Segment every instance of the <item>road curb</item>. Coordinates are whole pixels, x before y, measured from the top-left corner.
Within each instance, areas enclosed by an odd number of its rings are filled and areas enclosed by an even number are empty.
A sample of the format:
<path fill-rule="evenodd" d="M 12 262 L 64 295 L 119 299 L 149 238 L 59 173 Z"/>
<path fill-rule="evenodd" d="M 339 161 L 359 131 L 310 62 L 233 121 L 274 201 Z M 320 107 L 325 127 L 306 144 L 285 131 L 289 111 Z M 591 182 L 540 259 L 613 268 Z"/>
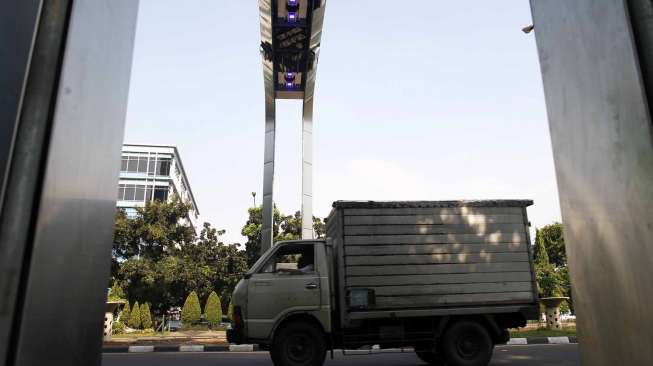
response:
<path fill-rule="evenodd" d="M 573 344 L 578 343 L 577 336 L 565 337 L 539 337 L 517 338 L 512 338 L 505 344 L 510 345 L 522 345 L 545 344 Z"/>
<path fill-rule="evenodd" d="M 103 346 L 102 351 L 104 353 L 138 353 L 161 352 L 253 352 L 259 350 L 259 346 L 250 344 L 248 345 L 212 345 L 192 344 L 170 345 L 166 344 L 164 345 L 141 345 L 119 346 L 111 345 Z"/>
<path fill-rule="evenodd" d="M 254 352 L 260 350 L 259 346 L 250 344 L 246 345 L 218 345 L 185 344 L 181 345 L 141 345 L 121 346 L 109 345 L 102 348 L 102 353 L 137 353 L 160 352 Z M 570 337 L 540 337 L 518 338 L 512 338 L 505 344 L 510 345 L 523 345 L 546 344 L 573 344 L 578 343 L 577 337 L 572 336 Z"/>

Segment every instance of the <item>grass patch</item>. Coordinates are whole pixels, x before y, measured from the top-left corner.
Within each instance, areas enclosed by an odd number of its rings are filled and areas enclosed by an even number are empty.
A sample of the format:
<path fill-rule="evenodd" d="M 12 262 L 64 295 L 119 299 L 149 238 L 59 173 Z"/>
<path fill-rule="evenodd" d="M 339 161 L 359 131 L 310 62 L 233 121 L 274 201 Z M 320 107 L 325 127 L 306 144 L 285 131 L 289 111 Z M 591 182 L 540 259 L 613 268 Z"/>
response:
<path fill-rule="evenodd" d="M 142 332 L 137 332 L 117 334 L 113 335 L 112 338 L 129 338 L 150 337 L 166 337 L 173 336 L 176 334 L 173 332 L 163 332 L 146 331 Z"/>
<path fill-rule="evenodd" d="M 521 330 L 519 329 L 511 329 L 510 334 L 511 338 L 517 338 L 540 337 L 546 337 L 569 336 L 576 336 L 576 327 L 570 327 L 559 330 L 549 330 L 545 328 L 533 329 L 526 330 L 526 329 Z"/>
<path fill-rule="evenodd" d="M 209 326 L 206 324 L 196 324 L 192 325 L 182 325 L 181 331 L 222 331 L 226 330 L 226 328 L 218 325 L 214 326 L 212 326 L 209 330 Z"/>

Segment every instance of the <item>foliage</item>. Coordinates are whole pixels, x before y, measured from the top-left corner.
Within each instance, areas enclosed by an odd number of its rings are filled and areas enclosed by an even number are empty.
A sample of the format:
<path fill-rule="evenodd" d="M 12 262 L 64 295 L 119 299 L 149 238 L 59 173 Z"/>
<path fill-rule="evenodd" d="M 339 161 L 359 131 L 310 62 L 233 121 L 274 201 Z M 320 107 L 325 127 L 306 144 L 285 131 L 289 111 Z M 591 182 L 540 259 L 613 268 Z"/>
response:
<path fill-rule="evenodd" d="M 560 306 L 562 311 L 573 311 L 573 303 L 571 297 L 571 288 L 565 250 L 562 225 L 559 223 L 553 223 L 536 230 L 536 235 L 534 251 L 534 261 L 539 297 L 554 297 L 563 296 L 571 298 Z"/>
<path fill-rule="evenodd" d="M 124 291 L 120 285 L 115 281 L 114 280 L 112 287 L 111 287 L 109 292 L 108 299 L 110 301 L 117 301 L 124 300 L 126 299 L 126 295 Z"/>
<path fill-rule="evenodd" d="M 137 208 L 137 216 L 129 220 L 123 210 L 118 210 L 115 221 L 113 239 L 113 257 L 119 264 L 120 260 L 142 256 L 155 260 L 159 260 L 166 254 L 174 253 L 181 247 L 194 242 L 195 236 L 193 228 L 188 224 L 179 224 L 188 214 L 190 205 L 181 201 L 178 196 L 174 195 L 170 202 L 149 201 L 144 208 Z"/>
<path fill-rule="evenodd" d="M 140 307 L 140 311 L 141 323 L 143 329 L 148 329 L 152 327 L 152 319 L 149 306 L 147 303 L 143 303 Z"/>
<path fill-rule="evenodd" d="M 248 267 L 254 264 L 260 255 L 260 247 L 262 235 L 262 206 L 258 206 L 247 209 L 249 216 L 241 232 L 242 235 L 247 237 L 248 239 L 245 245 L 245 249 Z M 273 236 L 276 238 L 279 234 L 279 228 L 282 217 L 280 212 L 275 205 L 273 209 Z"/>
<path fill-rule="evenodd" d="M 562 296 L 562 279 L 555 266 L 549 263 L 547 264 L 538 264 L 536 267 L 536 278 L 540 297 L 553 297 Z"/>
<path fill-rule="evenodd" d="M 555 222 L 545 226 L 536 231 L 536 236 L 535 241 L 542 240 L 546 249 L 547 254 L 549 258 L 549 262 L 553 264 L 557 267 L 565 267 L 567 264 L 567 260 L 562 223 Z"/>
<path fill-rule="evenodd" d="M 545 265 L 550 263 L 549 259 L 544 240 L 542 235 L 540 235 L 540 230 L 536 228 L 536 232 L 535 247 L 533 252 L 534 258 L 534 263 L 537 265 Z"/>
<path fill-rule="evenodd" d="M 113 322 L 112 330 L 112 334 L 121 334 L 125 333 L 125 329 L 126 327 L 124 323 L 120 320 Z"/>
<path fill-rule="evenodd" d="M 127 220 L 123 212 L 119 211 L 116 217 L 116 230 L 114 234 L 114 253 L 115 267 L 113 275 L 126 291 L 128 298 L 149 303 L 154 314 L 161 315 L 170 308 L 182 305 L 187 294 L 195 289 L 201 298 L 207 298 L 210 292 L 214 290 L 221 296 L 229 296 L 238 281 L 248 268 L 245 253 L 238 249 L 238 244 L 226 245 L 219 240 L 225 230 L 218 230 L 205 223 L 198 238 L 184 219 L 187 212 L 187 206 L 174 199 L 170 202 L 154 202 L 139 210 L 135 219 Z"/>
<path fill-rule="evenodd" d="M 186 300 L 182 309 L 181 316 L 182 324 L 187 325 L 191 325 L 199 322 L 200 320 L 201 312 L 199 300 L 197 293 L 193 290 L 188 296 Z"/>
<path fill-rule="evenodd" d="M 127 302 L 124 307 L 121 313 L 120 312 L 120 316 L 119 320 L 125 324 L 127 324 L 129 320 L 130 316 L 130 306 L 129 302 Z"/>
<path fill-rule="evenodd" d="M 246 244 L 247 262 L 248 266 L 253 265 L 260 256 L 260 249 L 262 225 L 262 205 L 248 209 L 249 217 L 240 234 L 249 238 Z M 275 205 L 273 212 L 274 219 L 273 225 L 274 241 L 291 240 L 296 240 L 301 238 L 302 225 L 301 212 L 297 210 L 294 215 L 285 215 L 278 210 Z M 317 217 L 313 217 L 313 229 L 317 238 L 322 238 L 325 233 L 325 223 Z"/>
<path fill-rule="evenodd" d="M 212 326 L 217 325 L 221 322 L 222 318 L 222 307 L 219 296 L 215 292 L 211 292 L 207 300 L 204 310 L 205 318 L 208 323 Z"/>
<path fill-rule="evenodd" d="M 135 302 L 131 310 L 129 319 L 128 324 L 130 328 L 139 329 L 140 329 L 141 325 L 140 307 L 138 302 L 139 301 Z"/>

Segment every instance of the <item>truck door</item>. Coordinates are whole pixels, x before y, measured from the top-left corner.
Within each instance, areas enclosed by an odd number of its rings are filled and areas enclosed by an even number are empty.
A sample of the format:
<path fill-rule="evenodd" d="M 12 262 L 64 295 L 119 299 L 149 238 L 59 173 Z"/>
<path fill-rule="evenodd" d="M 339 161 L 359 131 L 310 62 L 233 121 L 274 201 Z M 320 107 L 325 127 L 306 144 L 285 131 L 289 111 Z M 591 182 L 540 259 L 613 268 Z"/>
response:
<path fill-rule="evenodd" d="M 275 252 L 257 274 L 253 274 L 248 282 L 247 320 L 248 338 L 268 338 L 277 319 L 281 316 L 291 311 L 318 311 L 321 303 L 320 279 L 317 271 L 315 247 L 314 243 L 289 243 L 279 245 Z"/>

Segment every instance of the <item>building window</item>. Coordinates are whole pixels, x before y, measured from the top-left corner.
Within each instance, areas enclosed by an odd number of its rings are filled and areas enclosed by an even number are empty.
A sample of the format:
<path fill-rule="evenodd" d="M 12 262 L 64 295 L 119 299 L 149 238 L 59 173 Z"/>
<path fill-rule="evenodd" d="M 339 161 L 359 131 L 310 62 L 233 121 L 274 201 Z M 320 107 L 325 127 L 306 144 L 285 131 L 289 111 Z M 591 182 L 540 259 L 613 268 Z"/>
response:
<path fill-rule="evenodd" d="M 154 200 L 163 201 L 167 201 L 168 197 L 168 189 L 166 188 L 160 188 L 158 187 L 154 189 Z"/>
<path fill-rule="evenodd" d="M 145 186 L 140 186 L 140 185 L 135 187 L 135 200 L 138 201 L 144 201 L 145 199 Z"/>
<path fill-rule="evenodd" d="M 170 160 L 166 159 L 165 160 L 161 160 L 157 161 L 156 166 L 156 171 L 158 175 L 165 176 L 169 176 L 170 172 Z"/>
<path fill-rule="evenodd" d="M 147 171 L 148 158 L 146 157 L 141 157 L 139 158 L 138 159 L 138 168 L 137 172 L 142 173 L 146 173 Z"/>
<path fill-rule="evenodd" d="M 138 159 L 133 157 L 131 157 L 128 159 L 127 170 L 125 171 L 130 172 L 137 172 L 138 170 Z"/>
<path fill-rule="evenodd" d="M 117 200 L 128 201 L 132 201 L 145 202 L 153 200 L 151 199 L 162 201 L 167 201 L 168 197 L 168 187 L 155 187 L 142 185 L 128 184 L 119 184 Z"/>
<path fill-rule="evenodd" d="M 158 158 L 155 156 L 150 157 L 144 156 L 123 156 L 121 160 L 121 172 L 134 173 L 146 173 L 150 175 L 170 176 L 171 158 Z"/>

